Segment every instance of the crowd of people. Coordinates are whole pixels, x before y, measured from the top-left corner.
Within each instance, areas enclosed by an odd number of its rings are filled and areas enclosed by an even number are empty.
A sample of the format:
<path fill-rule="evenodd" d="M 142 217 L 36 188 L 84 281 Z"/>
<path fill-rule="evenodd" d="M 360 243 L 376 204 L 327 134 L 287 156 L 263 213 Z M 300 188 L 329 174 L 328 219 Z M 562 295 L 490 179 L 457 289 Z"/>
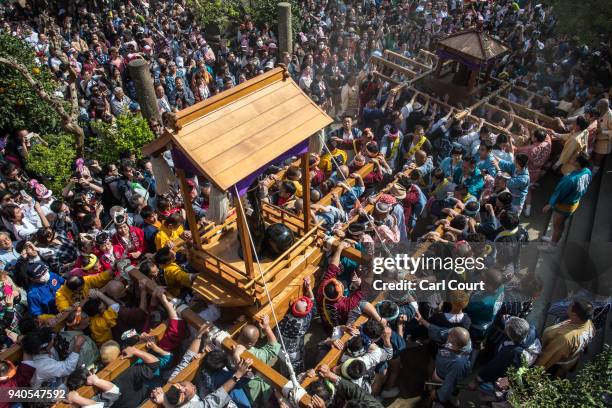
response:
<path fill-rule="evenodd" d="M 581 352 L 593 337 L 593 304 L 579 298 L 571 302 L 564 320 L 540 333 L 525 318 L 540 288 L 534 275 L 525 273 L 519 262 L 522 245 L 529 239 L 520 224 L 520 216 L 532 216 L 531 193 L 545 173 L 559 173 L 558 184 L 543 212 L 552 212 L 553 232 L 540 249 L 554 252 L 564 227 L 611 148 L 612 112 L 609 105 L 612 70 L 609 44 L 593 49 L 555 33 L 555 17 L 551 7 L 530 2 L 394 1 L 353 1 L 313 0 L 300 3 L 303 28 L 297 35 L 292 53 L 279 53 L 274 27 L 256 25 L 248 16 L 222 44 L 209 44 L 184 1 L 114 0 L 95 3 L 60 1 L 50 11 L 63 39 L 61 51 L 50 45 L 47 28 L 35 9 L 15 3 L 1 5 L 2 29 L 25 41 L 35 51 L 39 62 L 65 84 L 68 71 L 56 54 L 64 52 L 76 74 L 81 123 L 90 135 L 92 121 L 113 122 L 119 115 L 139 113 L 136 90 L 126 66 L 132 59 L 145 58 L 150 64 L 160 114 L 181 110 L 283 64 L 301 89 L 340 123 L 314 137 L 309 159 L 313 218 L 343 242 L 329 252 L 321 282 L 304 281 L 304 296 L 294 300 L 286 316 L 273 328 L 269 318 L 244 325 L 237 338 L 238 347 L 230 352 L 215 346 L 208 337 L 221 311 L 210 305 L 202 315 L 210 323 L 193 330 L 177 314 L 177 304 L 192 300 L 191 285 L 198 273 L 187 264 L 183 249 L 192 236 L 185 222 L 185 205 L 190 206 L 204 226 L 211 201 L 211 183 L 200 176 L 188 179 L 190 204 L 173 195 L 158 195 L 151 159 L 128 151 L 109 164 L 81 158 L 75 162 L 73 177 L 62 191 L 51 191 L 24 167 L 34 136 L 25 128 L 3 138 L 0 189 L 0 308 L 2 349 L 19 345 L 24 356 L 18 361 L 0 360 L 0 387 L 49 387 L 67 390 L 67 400 L 75 406 L 133 407 L 148 399 L 164 407 L 254 407 L 287 406 L 288 402 L 250 367 L 254 361 L 240 357 L 245 350 L 266 363 L 277 363 L 284 374 L 318 378 L 307 388 L 315 407 L 376 407 L 399 394 L 401 357 L 408 344 L 426 344 L 433 361 L 431 401 L 442 406 L 454 405 L 460 382 L 490 401 L 504 401 L 508 387 L 506 371 L 524 359 L 553 373 Z M 415 58 L 420 49 L 435 51 L 436 39 L 475 25 L 508 44 L 512 52 L 496 63 L 492 75 L 527 90 L 506 92 L 507 100 L 556 118 L 555 122 L 529 130 L 506 116 L 479 110 L 471 113 L 481 118 L 455 116 L 464 108 L 438 103 L 410 90 L 399 90 L 380 79 L 369 65 L 369 58 L 387 49 Z M 460 274 L 464 282 L 484 282 L 484 290 L 454 290 L 436 297 L 406 291 L 373 304 L 372 270 L 342 255 L 349 246 L 371 255 L 401 250 L 414 241 L 429 244 L 428 255 L 443 257 L 482 257 L 488 267 Z M 285 175 L 262 180 L 262 199 L 297 214 L 304 212 L 300 167 L 280 163 Z M 343 351 L 338 367 L 313 368 L 318 358 L 307 358 L 303 339 L 315 324 L 328 336 L 316 349 L 322 355 L 334 347 Z M 131 366 L 111 382 L 92 374 L 116 359 L 131 359 Z M 202 353 L 206 353 L 195 379 L 160 388 Z M 134 281 L 126 271 L 133 266 L 165 290 L 148 291 L 145 280 Z M 438 280 L 450 276 L 445 269 L 418 271 L 420 279 Z M 99 394 L 88 399 L 77 391 L 82 385 L 93 385 Z M 358 329 L 351 324 L 361 313 L 371 318 Z M 331 205 L 316 203 L 332 191 Z M 346 344 L 339 340 L 343 332 L 353 335 Z M 387 273 L 388 281 L 402 278 L 396 273 Z M 477 366 L 474 362 L 475 350 L 481 350 Z M 288 354 L 281 353 L 280 337 Z M 165 321 L 165 331 L 155 331 Z"/>

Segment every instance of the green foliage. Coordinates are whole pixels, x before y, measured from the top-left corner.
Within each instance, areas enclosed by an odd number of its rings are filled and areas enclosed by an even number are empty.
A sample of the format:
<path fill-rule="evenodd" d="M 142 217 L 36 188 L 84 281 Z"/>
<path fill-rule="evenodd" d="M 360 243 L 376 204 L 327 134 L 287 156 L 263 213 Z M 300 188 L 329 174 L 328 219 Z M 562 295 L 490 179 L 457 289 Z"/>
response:
<path fill-rule="evenodd" d="M 270 27 L 274 33 L 278 35 L 278 6 L 279 0 L 252 0 L 247 11 L 251 14 L 253 20 L 258 26 L 266 22 L 269 23 Z M 283 0 L 283 1 L 291 4 L 292 18 L 292 33 L 294 37 L 302 30 L 301 6 L 297 0 Z"/>
<path fill-rule="evenodd" d="M 91 125 L 96 135 L 88 144 L 92 148 L 91 156 L 103 163 L 109 163 L 117 160 L 121 152 L 128 151 L 134 152 L 137 157 L 141 157 L 141 147 L 154 139 L 154 134 L 150 129 L 146 120 L 140 115 L 125 114 L 116 118 L 116 121 L 112 124 L 108 124 L 104 122 L 96 122 Z"/>
<path fill-rule="evenodd" d="M 278 4 L 281 0 L 188 0 L 187 5 L 198 21 L 205 27 L 212 24 L 218 26 L 222 34 L 226 33 L 233 35 L 237 24 L 241 23 L 245 16 L 249 14 L 252 18 L 255 24 L 259 26 L 265 22 L 269 23 L 272 30 L 277 34 L 278 16 Z M 292 7 L 292 28 L 294 37 L 302 29 L 302 20 L 300 14 L 301 8 L 297 0 L 282 0 L 291 3 Z"/>
<path fill-rule="evenodd" d="M 40 179 L 49 188 L 53 190 L 55 194 L 59 194 L 70 178 L 72 172 L 71 167 L 76 158 L 76 154 L 73 135 L 61 134 L 48 134 L 44 136 L 49 146 L 41 144 L 35 144 L 30 150 L 27 162 L 27 170 L 36 177 Z"/>
<path fill-rule="evenodd" d="M 582 41 L 594 45 L 598 45 L 602 36 L 604 42 L 608 40 L 612 37 L 612 9 L 609 2 L 598 0 L 585 0 L 578 2 L 571 0 L 548 0 L 548 4 L 552 4 L 554 13 L 558 20 L 556 29 L 560 33 L 569 35 L 571 37 L 577 37 Z"/>
<path fill-rule="evenodd" d="M 517 369 L 509 369 L 508 374 L 511 391 L 509 395 L 509 401 L 512 406 L 518 408 L 547 408 L 606 407 L 612 395 L 612 347 L 606 345 L 601 353 L 596 356 L 581 369 L 573 380 L 551 378 L 542 367 L 534 367 L 528 368 L 524 366 Z"/>
<path fill-rule="evenodd" d="M 199 22 L 205 27 L 211 25 L 215 25 L 219 27 L 222 33 L 230 28 L 231 23 L 237 23 L 244 16 L 244 6 L 240 0 L 187 0 L 187 6 Z"/>
<path fill-rule="evenodd" d="M 6 66 L 0 64 L 0 118 L 0 128 L 11 131 L 25 128 L 44 135 L 49 132 L 55 132 L 59 131 L 60 121 L 59 116 L 47 103 L 40 99 L 30 85 L 19 72 Z M 25 65 L 34 78 L 38 80 L 45 90 L 51 94 L 58 88 L 58 83 L 51 72 L 46 66 L 42 67 L 36 63 L 36 56 L 33 49 L 26 43 L 1 30 L 0 32 L 0 57 L 10 58 Z"/>

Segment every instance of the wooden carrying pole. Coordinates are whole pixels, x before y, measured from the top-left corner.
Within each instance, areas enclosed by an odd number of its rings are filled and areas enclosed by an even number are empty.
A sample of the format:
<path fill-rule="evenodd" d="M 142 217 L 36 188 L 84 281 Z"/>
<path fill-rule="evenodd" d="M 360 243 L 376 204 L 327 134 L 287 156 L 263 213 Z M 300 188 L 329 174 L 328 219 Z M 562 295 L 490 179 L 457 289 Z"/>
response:
<path fill-rule="evenodd" d="M 291 381 L 260 360 L 246 350 L 240 357 L 253 360 L 252 368 L 263 378 L 278 390 L 282 390 Z M 180 317 L 189 325 L 197 329 L 207 322 L 194 311 L 188 308 L 180 310 Z M 147 290 L 154 292 L 158 286 L 152 281 L 138 270 L 134 269 L 129 272 L 131 277 L 137 281 L 143 280 L 146 281 Z M 231 336 L 227 336 L 222 342 L 222 346 L 226 349 L 231 351 L 239 344 L 233 340 Z M 299 402 L 300 407 L 305 408 L 309 407 L 311 403 L 311 397 L 307 394 L 302 396 Z M 144 407 L 151 407 L 156 406 L 149 401 L 141 405 Z M 238 204 L 235 208 L 240 208 Z M 176 382 L 177 378 L 171 382 Z"/>
<path fill-rule="evenodd" d="M 317 363 L 316 370 L 323 365 L 326 365 L 331 368 L 336 366 L 342 355 L 344 350 L 339 349 L 332 346 L 331 350 Z M 431 245 L 433 241 L 425 241 L 417 247 L 412 257 L 417 258 L 423 255 Z M 352 325 L 357 328 L 358 328 L 370 319 L 364 314 L 361 314 Z M 319 377 L 306 377 L 301 384 L 302 388 L 306 388 Z M 378 294 L 372 302 L 374 305 L 384 299 L 386 292 L 384 291 Z M 340 339 L 343 344 L 347 344 L 352 336 L 348 333 L 344 333 Z M 435 231 L 442 235 L 443 232 L 443 225 L 439 225 Z M 457 207 L 453 208 L 460 213 L 462 211 Z M 448 215 L 447 220 L 453 219 Z"/>

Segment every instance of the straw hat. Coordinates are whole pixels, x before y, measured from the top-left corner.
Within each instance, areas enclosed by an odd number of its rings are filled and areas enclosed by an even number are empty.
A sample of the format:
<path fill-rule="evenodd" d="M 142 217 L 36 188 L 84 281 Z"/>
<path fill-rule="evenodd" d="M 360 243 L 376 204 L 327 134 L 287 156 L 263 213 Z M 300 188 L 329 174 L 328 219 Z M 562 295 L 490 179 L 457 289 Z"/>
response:
<path fill-rule="evenodd" d="M 391 195 L 397 199 L 398 200 L 403 200 L 406 196 L 407 193 L 405 187 L 398 183 L 394 183 L 392 187 L 390 188 L 389 193 Z"/>

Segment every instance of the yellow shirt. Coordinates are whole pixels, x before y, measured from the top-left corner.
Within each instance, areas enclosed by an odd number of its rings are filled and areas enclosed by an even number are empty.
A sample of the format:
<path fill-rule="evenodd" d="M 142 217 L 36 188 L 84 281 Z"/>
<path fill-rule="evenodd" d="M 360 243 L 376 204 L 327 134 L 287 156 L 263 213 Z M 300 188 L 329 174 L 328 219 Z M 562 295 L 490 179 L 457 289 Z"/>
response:
<path fill-rule="evenodd" d="M 90 317 L 89 327 L 91 332 L 91 338 L 99 345 L 113 338 L 111 329 L 117 324 L 118 313 L 110 307 L 108 307 L 103 314 Z"/>
<path fill-rule="evenodd" d="M 586 151 L 588 143 L 588 138 L 589 134 L 588 129 L 574 134 L 566 134 L 562 135 L 564 142 L 564 146 L 556 164 L 561 166 L 561 170 L 564 175 L 568 174 L 576 169 L 576 166 L 572 164 L 572 161 L 575 156 L 582 151 Z"/>
<path fill-rule="evenodd" d="M 95 275 L 83 276 L 84 284 L 81 293 L 75 293 L 64 284 L 60 287 L 56 293 L 56 305 L 59 312 L 61 312 L 67 309 L 83 299 L 86 298 L 91 288 L 101 288 L 112 279 L 112 274 L 109 270 Z"/>
<path fill-rule="evenodd" d="M 330 153 L 332 154 L 327 153 L 320 158 L 319 168 L 325 173 L 326 177 L 330 176 L 334 169 L 335 164 L 331 157 L 333 156 L 338 165 L 343 165 L 347 163 L 348 157 L 346 151 L 340 149 L 336 149 Z"/>
<path fill-rule="evenodd" d="M 535 364 L 541 366 L 547 369 L 559 362 L 570 358 L 583 349 L 593 336 L 594 331 L 593 326 L 590 320 L 583 323 L 575 323 L 567 320 L 545 329 L 542 336 L 542 351 Z"/>
<path fill-rule="evenodd" d="M 303 192 L 303 188 L 301 182 L 294 180 L 285 179 L 288 181 L 289 181 L 295 186 L 296 190 L 295 196 L 299 198 L 302 197 Z"/>
<path fill-rule="evenodd" d="M 184 270 L 177 264 L 174 262 L 163 266 L 164 277 L 167 285 L 167 291 L 175 298 L 179 297 L 182 287 L 187 288 L 191 287 L 191 275 Z"/>
<path fill-rule="evenodd" d="M 176 245 L 182 241 L 180 236 L 184 231 L 184 227 L 180 226 L 175 230 L 170 230 L 167 226 L 162 224 L 158 232 L 155 237 L 155 241 L 156 251 L 166 246 L 169 241 L 173 241 Z"/>

